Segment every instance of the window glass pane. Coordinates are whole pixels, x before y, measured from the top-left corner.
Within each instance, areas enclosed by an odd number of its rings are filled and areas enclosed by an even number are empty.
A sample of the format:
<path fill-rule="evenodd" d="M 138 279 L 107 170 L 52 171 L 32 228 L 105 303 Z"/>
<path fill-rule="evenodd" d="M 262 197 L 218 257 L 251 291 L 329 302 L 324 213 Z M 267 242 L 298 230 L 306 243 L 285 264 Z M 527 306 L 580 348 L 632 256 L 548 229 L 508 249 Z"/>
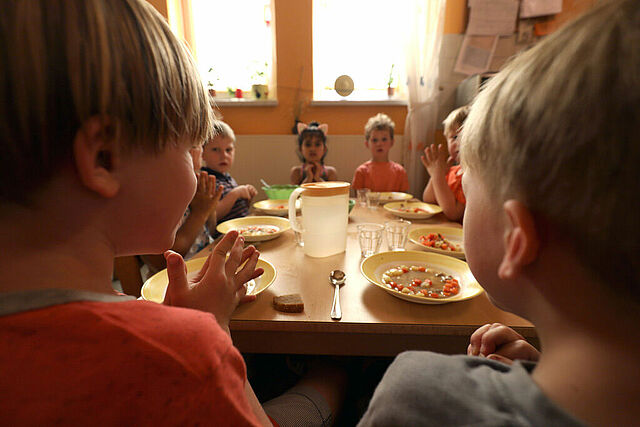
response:
<path fill-rule="evenodd" d="M 409 4 L 409 0 L 313 0 L 313 53 L 314 99 L 334 99 L 342 98 L 333 91 L 335 79 L 340 75 L 347 74 L 354 80 L 355 91 L 348 99 L 386 99 L 390 76 L 394 79 L 390 86 L 402 89 L 405 81 L 404 40 L 406 31 L 403 27 L 406 23 Z"/>
<path fill-rule="evenodd" d="M 272 34 L 270 26 L 271 15 L 270 0 L 191 0 L 195 53 L 201 75 L 219 92 L 224 92 L 227 88 L 249 90 L 252 84 L 268 84 L 271 73 L 272 55 Z"/>

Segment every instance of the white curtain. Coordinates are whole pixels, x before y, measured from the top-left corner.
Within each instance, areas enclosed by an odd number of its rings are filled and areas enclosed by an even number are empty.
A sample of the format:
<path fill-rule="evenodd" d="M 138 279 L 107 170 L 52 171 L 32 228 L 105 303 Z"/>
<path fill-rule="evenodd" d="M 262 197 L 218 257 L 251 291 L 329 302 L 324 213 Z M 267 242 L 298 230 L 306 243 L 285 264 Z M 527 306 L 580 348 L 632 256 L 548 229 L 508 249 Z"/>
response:
<path fill-rule="evenodd" d="M 409 103 L 405 126 L 403 149 L 403 162 L 408 175 L 410 189 L 410 193 L 421 199 L 426 182 L 427 175 L 420 158 L 426 145 L 433 143 L 437 117 L 439 82 L 439 61 L 444 22 L 444 15 L 446 0 L 411 0 L 413 10 L 407 18 L 407 25 L 408 39 L 406 45 L 406 66 Z"/>

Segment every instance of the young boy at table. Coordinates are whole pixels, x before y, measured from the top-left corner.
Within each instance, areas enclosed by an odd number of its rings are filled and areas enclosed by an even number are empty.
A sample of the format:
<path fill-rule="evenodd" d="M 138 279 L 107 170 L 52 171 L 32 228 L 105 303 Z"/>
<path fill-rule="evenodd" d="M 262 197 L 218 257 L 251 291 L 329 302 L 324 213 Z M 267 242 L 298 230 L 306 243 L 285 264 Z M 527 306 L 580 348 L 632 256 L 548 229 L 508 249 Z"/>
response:
<path fill-rule="evenodd" d="M 215 136 L 204 145 L 203 158 L 205 166 L 201 169 L 214 176 L 223 189 L 222 197 L 215 211 L 219 223 L 232 219 L 247 216 L 249 212 L 249 201 L 257 194 L 257 190 L 251 184 L 239 185 L 229 173 L 233 165 L 235 157 L 235 145 L 236 137 L 231 127 L 225 122 L 219 121 L 214 124 Z"/>
<path fill-rule="evenodd" d="M 173 244 L 176 228 L 195 192 L 196 182 L 190 149 L 211 135 L 212 120 L 208 97 L 189 54 L 159 14 L 144 0 L 20 0 L 3 3 L 0 19 L 0 173 L 0 245 L 4 249 L 0 258 L 0 365 L 2 369 L 0 409 L 3 425 L 271 425 L 246 378 L 245 365 L 229 334 L 229 318 L 238 304 L 256 298 L 246 296 L 245 282 L 263 273 L 255 268 L 259 253 L 252 246 L 243 249 L 243 239 L 231 231 L 221 240 L 197 276 L 188 281 L 182 256 L 166 251 L 169 283 L 164 305 L 139 300 L 113 292 L 111 278 L 114 256 L 165 251 Z M 327 381 L 317 391 L 325 397 Z M 315 406 L 307 414 L 319 412 Z"/>
<path fill-rule="evenodd" d="M 426 146 L 421 160 L 430 177 L 423 193 L 423 201 L 427 203 L 437 203 L 442 209 L 446 217 L 453 221 L 460 221 L 463 215 L 466 202 L 462 188 L 462 171 L 459 162 L 459 143 L 458 138 L 463 124 L 469 112 L 469 106 L 464 106 L 452 111 L 443 122 L 445 136 L 447 143 L 447 150 L 442 144 Z"/>
<path fill-rule="evenodd" d="M 476 356 L 447 356 L 423 352 L 403 353 L 392 363 L 376 391 L 360 425 L 483 425 L 608 426 L 637 425 L 640 388 L 640 260 L 638 256 L 640 237 L 640 56 L 636 50 L 640 39 L 640 2 L 633 0 L 606 2 L 523 53 L 492 79 L 473 104 L 462 133 L 461 152 L 467 205 L 464 216 L 465 253 L 471 270 L 496 305 L 530 320 L 536 327 L 543 351 L 536 364 L 518 361 L 509 365 L 496 360 L 538 358 L 538 354 L 512 330 L 499 326 L 484 326 L 472 336 L 469 353 Z"/>
<path fill-rule="evenodd" d="M 375 192 L 390 192 L 395 191 L 406 192 L 409 188 L 407 173 L 402 165 L 389 160 L 389 152 L 394 143 L 394 132 L 395 124 L 387 114 L 380 113 L 369 119 L 365 126 L 365 146 L 371 151 L 371 159 L 358 167 L 355 172 L 352 183 L 353 190 L 367 188 Z"/>

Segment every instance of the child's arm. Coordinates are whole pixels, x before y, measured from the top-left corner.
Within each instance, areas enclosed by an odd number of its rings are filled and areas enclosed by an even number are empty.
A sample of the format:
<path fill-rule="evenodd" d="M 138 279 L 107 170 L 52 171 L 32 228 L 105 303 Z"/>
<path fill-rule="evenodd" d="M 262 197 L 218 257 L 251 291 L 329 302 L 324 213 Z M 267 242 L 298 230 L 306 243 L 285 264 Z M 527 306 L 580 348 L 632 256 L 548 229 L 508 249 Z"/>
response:
<path fill-rule="evenodd" d="M 228 214 L 231 210 L 233 206 L 238 199 L 245 199 L 250 200 L 257 194 L 257 190 L 252 185 L 246 184 L 248 185 L 242 185 L 235 188 L 226 194 L 220 201 L 216 209 L 216 214 L 218 218 L 222 218 Z"/>
<path fill-rule="evenodd" d="M 354 176 L 352 182 L 351 189 L 355 191 L 355 190 L 359 189 L 364 188 L 364 184 L 365 176 L 363 170 L 359 167 L 355 170 Z"/>
<path fill-rule="evenodd" d="M 337 181 L 337 171 L 334 167 L 330 166 L 325 166 L 325 169 L 327 173 L 327 180 L 330 181 Z"/>
<path fill-rule="evenodd" d="M 461 219 L 464 213 L 465 205 L 457 201 L 456 197 L 449 187 L 446 181 L 446 173 L 448 169 L 446 148 L 440 143 L 438 146 L 432 145 L 425 148 L 424 154 L 420 159 L 430 175 L 430 179 L 427 187 L 432 186 L 435 200 L 442 209 L 446 217 L 456 221 Z"/>
<path fill-rule="evenodd" d="M 301 183 L 302 177 L 302 167 L 300 166 L 295 166 L 291 168 L 290 175 L 290 184 L 294 185 L 298 185 Z"/>
<path fill-rule="evenodd" d="M 467 352 L 468 355 L 480 356 L 510 364 L 516 359 L 532 361 L 538 361 L 540 353 L 537 349 L 530 344 L 519 334 L 512 329 L 499 323 L 485 325 L 476 330 L 471 336 Z"/>
<path fill-rule="evenodd" d="M 201 231 L 203 226 L 212 214 L 215 219 L 215 211 L 222 192 L 222 186 L 216 187 L 216 179 L 214 175 L 210 175 L 203 171 L 200 171 L 197 177 L 197 187 L 196 192 L 190 204 L 190 211 L 187 217 L 176 233 L 175 241 L 171 249 L 183 256 L 187 254 Z M 166 268 L 166 262 L 163 255 L 144 255 L 144 261 L 155 269 L 160 270 Z"/>
<path fill-rule="evenodd" d="M 437 203 L 431 180 L 430 178 L 424 190 L 423 195 L 423 201 L 426 203 Z"/>

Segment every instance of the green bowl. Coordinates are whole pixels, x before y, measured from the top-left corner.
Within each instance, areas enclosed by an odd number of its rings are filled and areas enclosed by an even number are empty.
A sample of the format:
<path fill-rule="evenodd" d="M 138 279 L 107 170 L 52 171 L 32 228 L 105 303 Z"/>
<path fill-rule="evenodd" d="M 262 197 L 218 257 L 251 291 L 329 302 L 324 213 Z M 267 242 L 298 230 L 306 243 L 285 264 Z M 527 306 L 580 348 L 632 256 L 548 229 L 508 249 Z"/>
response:
<path fill-rule="evenodd" d="M 349 208 L 348 212 L 350 213 L 354 207 L 356 202 L 355 199 L 349 199 Z"/>
<path fill-rule="evenodd" d="M 291 194 L 299 186 L 295 185 L 273 185 L 269 187 L 262 186 L 262 188 L 265 193 L 269 199 L 284 200 L 288 200 Z"/>

